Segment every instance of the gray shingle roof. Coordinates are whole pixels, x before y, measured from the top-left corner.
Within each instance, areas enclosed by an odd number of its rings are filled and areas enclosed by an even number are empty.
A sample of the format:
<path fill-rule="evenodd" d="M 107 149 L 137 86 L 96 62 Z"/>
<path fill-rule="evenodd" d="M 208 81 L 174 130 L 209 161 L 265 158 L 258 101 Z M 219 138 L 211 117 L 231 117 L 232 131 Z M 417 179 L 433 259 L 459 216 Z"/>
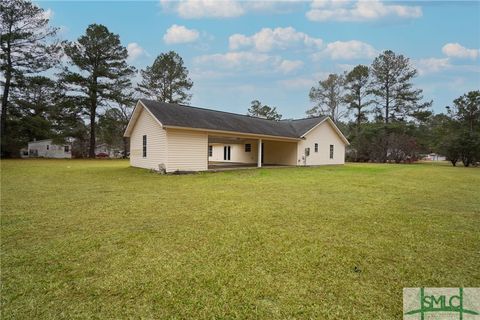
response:
<path fill-rule="evenodd" d="M 316 125 L 325 119 L 325 117 L 321 117 L 293 120 L 284 120 L 278 121 L 270 120 L 238 114 L 195 107 L 168 103 L 159 102 L 151 100 L 140 99 L 144 106 L 165 126 L 174 126 L 201 129 L 227 131 L 256 134 L 275 136 L 297 138 L 301 137 Z"/>

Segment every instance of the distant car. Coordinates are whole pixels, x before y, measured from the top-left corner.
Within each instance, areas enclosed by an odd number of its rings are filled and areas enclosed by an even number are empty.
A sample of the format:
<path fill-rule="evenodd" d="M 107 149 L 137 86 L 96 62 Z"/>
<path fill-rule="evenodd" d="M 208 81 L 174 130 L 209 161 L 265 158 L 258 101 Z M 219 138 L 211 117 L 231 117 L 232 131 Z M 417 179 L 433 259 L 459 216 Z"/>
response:
<path fill-rule="evenodd" d="M 109 158 L 109 155 L 107 153 L 101 152 L 95 155 L 97 156 L 95 157 L 100 158 Z"/>

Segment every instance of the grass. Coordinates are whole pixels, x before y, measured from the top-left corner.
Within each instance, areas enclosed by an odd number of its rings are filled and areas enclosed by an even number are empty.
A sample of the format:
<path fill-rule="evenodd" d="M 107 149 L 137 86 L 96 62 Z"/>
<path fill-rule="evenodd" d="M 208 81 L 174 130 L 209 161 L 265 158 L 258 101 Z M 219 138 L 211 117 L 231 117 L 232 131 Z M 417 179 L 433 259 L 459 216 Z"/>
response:
<path fill-rule="evenodd" d="M 142 318 L 201 319 L 225 318 L 286 319 L 399 319 L 402 313 L 402 287 L 480 287 L 480 170 L 427 164 L 407 165 L 357 164 L 327 167 L 250 170 L 177 176 L 163 176 L 140 169 L 130 168 L 127 161 L 37 160 L 7 160 L 1 162 L 1 243 L 2 319 Z"/>

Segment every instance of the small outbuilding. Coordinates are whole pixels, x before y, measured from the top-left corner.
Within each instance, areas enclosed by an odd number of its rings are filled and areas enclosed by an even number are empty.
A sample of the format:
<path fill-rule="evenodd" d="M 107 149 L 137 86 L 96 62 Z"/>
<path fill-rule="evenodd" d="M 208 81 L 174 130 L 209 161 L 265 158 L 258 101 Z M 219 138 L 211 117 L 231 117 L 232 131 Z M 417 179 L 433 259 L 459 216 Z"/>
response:
<path fill-rule="evenodd" d="M 261 167 L 266 165 L 307 166 L 345 164 L 345 148 L 349 142 L 330 118 L 325 116 L 293 120 L 270 120 L 239 114 L 189 106 L 141 99 L 136 105 L 124 135 L 130 138 L 130 162 L 131 166 L 169 172 L 182 171 L 203 171 L 221 166 L 228 167 L 256 166 Z"/>

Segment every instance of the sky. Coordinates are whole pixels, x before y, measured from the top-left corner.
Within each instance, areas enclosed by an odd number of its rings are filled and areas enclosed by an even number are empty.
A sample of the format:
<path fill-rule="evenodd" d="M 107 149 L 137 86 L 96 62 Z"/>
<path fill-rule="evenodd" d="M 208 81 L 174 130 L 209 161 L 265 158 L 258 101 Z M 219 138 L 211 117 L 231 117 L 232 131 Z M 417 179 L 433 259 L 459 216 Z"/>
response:
<path fill-rule="evenodd" d="M 343 73 L 358 64 L 370 65 L 374 58 L 387 49 L 406 56 L 419 71 L 414 83 L 418 88 L 423 89 L 426 102 L 432 100 L 435 113 L 442 112 L 456 98 L 471 90 L 480 90 L 480 2 L 440 1 L 416 1 L 400 2 L 374 0 L 346 1 L 339 0 L 317 1 L 283 1 L 186 0 L 177 2 L 159 1 L 36 1 L 38 5 L 45 9 L 52 25 L 60 27 L 60 39 L 73 41 L 83 34 L 88 25 L 94 23 L 105 25 L 112 32 L 119 35 L 122 43 L 129 51 L 128 62 L 140 70 L 151 64 L 160 53 L 174 50 L 181 55 L 194 83 L 190 105 L 245 114 L 251 101 L 256 99 L 265 104 L 276 107 L 284 118 L 302 118 L 313 104 L 308 97 L 309 90 L 332 73 Z"/>

